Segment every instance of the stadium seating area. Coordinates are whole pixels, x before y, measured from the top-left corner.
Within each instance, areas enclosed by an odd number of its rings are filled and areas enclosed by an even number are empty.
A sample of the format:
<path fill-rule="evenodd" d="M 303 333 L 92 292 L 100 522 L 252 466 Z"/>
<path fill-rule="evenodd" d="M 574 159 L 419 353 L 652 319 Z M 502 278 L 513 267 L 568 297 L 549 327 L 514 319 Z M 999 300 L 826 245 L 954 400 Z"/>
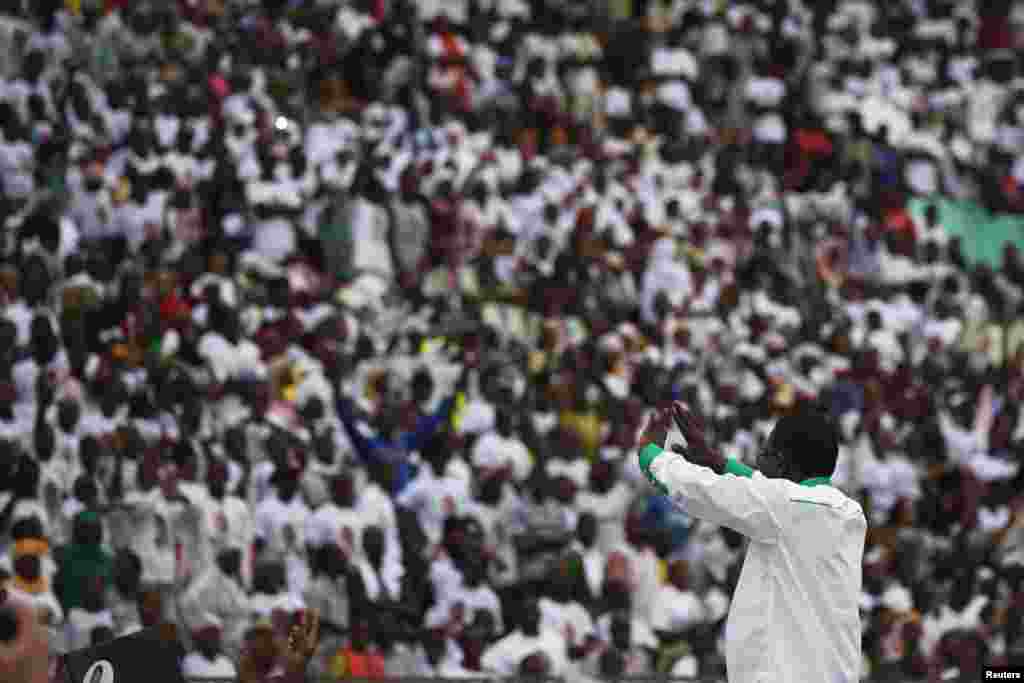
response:
<path fill-rule="evenodd" d="M 558 676 L 570 683 L 660 675 L 724 681 L 723 624 L 743 556 L 743 538 L 690 518 L 647 484 L 636 463 L 635 434 L 654 405 L 682 399 L 707 421 L 720 448 L 752 466 L 777 416 L 812 401 L 835 417 L 843 438 L 834 484 L 862 502 L 871 524 L 863 571 L 864 680 L 877 682 L 976 681 L 982 664 L 1024 662 L 1024 257 L 1024 2 L 1005 0 L 102 0 L 7 2 L 0 39 L 0 583 L 39 605 L 57 655 L 149 626 L 174 625 L 187 677 L 234 677 L 243 641 L 258 651 L 263 675 L 278 668 L 278 642 L 298 609 L 318 608 L 325 632 L 310 674 L 326 678 Z"/>

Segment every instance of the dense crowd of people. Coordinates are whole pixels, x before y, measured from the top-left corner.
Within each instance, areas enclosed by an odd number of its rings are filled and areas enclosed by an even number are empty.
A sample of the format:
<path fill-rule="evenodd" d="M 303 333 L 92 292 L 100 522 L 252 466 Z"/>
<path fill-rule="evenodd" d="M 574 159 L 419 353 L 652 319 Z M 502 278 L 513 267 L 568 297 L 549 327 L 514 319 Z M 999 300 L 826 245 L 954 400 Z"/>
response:
<path fill-rule="evenodd" d="M 186 677 L 234 676 L 242 642 L 257 643 L 266 673 L 279 667 L 277 641 L 300 609 L 319 609 L 323 636 L 310 673 L 330 678 L 552 676 L 574 681 L 658 674 L 723 681 L 722 628 L 744 549 L 737 533 L 691 520 L 648 485 L 636 464 L 635 433 L 654 405 L 682 399 L 712 427 L 716 444 L 751 466 L 775 419 L 804 402 L 818 402 L 841 425 L 841 459 L 832 483 L 862 502 L 871 524 L 863 572 L 864 679 L 875 681 L 974 680 L 983 663 L 1021 663 L 1024 651 L 1024 503 L 1021 468 L 1024 382 L 1024 261 L 1011 241 L 1000 264 L 974 261 L 968 247 L 993 235 L 953 234 L 941 200 L 973 201 L 995 215 L 1024 212 L 1024 3 L 1004 1 L 424 0 L 32 0 L 21 7 L 0 92 L 0 567 L 6 589 L 31 597 L 49 628 L 54 655 L 162 624 L 176 624 Z"/>

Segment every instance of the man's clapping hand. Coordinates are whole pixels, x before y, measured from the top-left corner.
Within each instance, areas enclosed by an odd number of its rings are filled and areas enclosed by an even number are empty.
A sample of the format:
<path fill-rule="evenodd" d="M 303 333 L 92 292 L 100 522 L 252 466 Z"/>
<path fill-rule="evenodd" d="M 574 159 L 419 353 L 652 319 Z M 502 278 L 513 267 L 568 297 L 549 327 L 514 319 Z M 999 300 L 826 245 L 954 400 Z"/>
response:
<path fill-rule="evenodd" d="M 671 428 L 672 420 L 670 410 L 663 408 L 659 408 L 649 417 L 645 427 L 641 431 L 637 441 L 639 465 L 641 470 L 650 483 L 664 495 L 668 495 L 668 490 L 655 476 L 651 470 L 652 463 L 660 454 Z M 655 449 L 647 448 L 654 445 Z"/>
<path fill-rule="evenodd" d="M 645 426 L 641 431 L 637 440 L 637 447 L 642 448 L 649 444 L 656 445 L 662 447 L 667 439 L 668 434 L 672 426 L 672 417 L 670 411 L 663 408 L 655 410 L 653 414 L 649 417 Z"/>
<path fill-rule="evenodd" d="M 726 460 L 718 451 L 712 448 L 707 441 L 707 430 L 702 420 L 691 412 L 683 403 L 677 401 L 672 404 L 671 411 L 672 417 L 686 441 L 686 445 L 675 445 L 671 450 L 685 456 L 691 463 L 711 468 L 717 472 L 723 472 Z"/>

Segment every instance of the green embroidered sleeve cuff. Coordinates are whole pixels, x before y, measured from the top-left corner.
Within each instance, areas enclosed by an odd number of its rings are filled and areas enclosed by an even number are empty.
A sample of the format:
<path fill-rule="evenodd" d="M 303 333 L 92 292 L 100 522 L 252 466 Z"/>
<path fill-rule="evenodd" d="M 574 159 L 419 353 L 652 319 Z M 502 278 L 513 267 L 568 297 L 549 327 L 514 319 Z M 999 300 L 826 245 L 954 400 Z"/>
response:
<path fill-rule="evenodd" d="M 664 495 L 668 495 L 668 491 L 666 487 L 654 477 L 650 470 L 650 468 L 655 459 L 665 451 L 662 448 L 654 444 L 648 444 L 639 451 L 639 462 L 641 470 L 649 482 Z"/>
<path fill-rule="evenodd" d="M 741 477 L 752 477 L 755 470 L 733 458 L 729 458 L 726 462 L 725 471 L 726 474 L 732 474 Z"/>
<path fill-rule="evenodd" d="M 641 449 L 639 455 L 641 469 L 645 474 L 649 474 L 650 466 L 657 457 L 663 453 L 663 449 L 654 444 L 648 444 Z"/>

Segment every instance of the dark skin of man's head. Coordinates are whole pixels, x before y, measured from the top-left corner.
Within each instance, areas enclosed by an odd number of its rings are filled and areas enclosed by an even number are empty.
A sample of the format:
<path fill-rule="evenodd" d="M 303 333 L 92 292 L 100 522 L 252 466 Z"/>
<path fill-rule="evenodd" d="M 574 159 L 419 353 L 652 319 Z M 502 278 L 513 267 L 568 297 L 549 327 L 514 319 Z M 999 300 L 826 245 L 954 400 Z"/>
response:
<path fill-rule="evenodd" d="M 531 637 L 539 636 L 541 614 L 537 600 L 531 598 L 524 603 L 521 610 L 521 629 L 524 634 Z"/>
<path fill-rule="evenodd" d="M 368 526 L 363 533 L 363 548 L 367 558 L 374 567 L 382 567 L 385 550 L 385 539 L 383 531 L 379 527 L 373 526 Z"/>
<path fill-rule="evenodd" d="M 343 473 L 336 476 L 332 482 L 332 499 L 334 503 L 340 507 L 347 508 L 353 507 L 355 503 L 355 488 L 354 481 L 351 475 L 347 473 Z"/>
<path fill-rule="evenodd" d="M 596 541 L 597 533 L 597 522 L 595 517 L 589 513 L 584 513 L 579 519 L 577 526 L 577 535 L 580 541 L 585 548 L 591 548 Z"/>

